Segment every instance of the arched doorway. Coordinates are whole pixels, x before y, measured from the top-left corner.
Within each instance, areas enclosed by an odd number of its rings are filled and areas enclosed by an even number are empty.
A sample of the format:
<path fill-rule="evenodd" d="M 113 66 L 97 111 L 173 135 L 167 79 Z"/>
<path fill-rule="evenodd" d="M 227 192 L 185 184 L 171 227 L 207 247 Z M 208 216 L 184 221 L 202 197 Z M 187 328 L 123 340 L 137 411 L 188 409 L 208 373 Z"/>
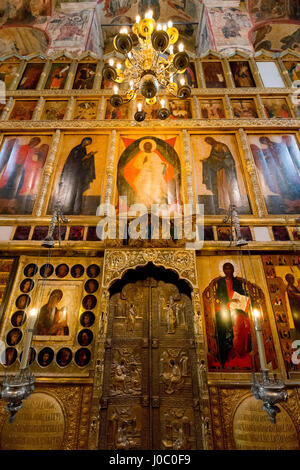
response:
<path fill-rule="evenodd" d="M 201 449 L 202 445 L 195 347 L 193 332 L 193 311 L 191 297 L 191 288 L 172 271 L 157 267 L 150 263 L 147 266 L 128 271 L 121 280 L 114 283 L 110 289 L 109 314 L 104 365 L 104 378 L 101 405 L 99 449 Z"/>

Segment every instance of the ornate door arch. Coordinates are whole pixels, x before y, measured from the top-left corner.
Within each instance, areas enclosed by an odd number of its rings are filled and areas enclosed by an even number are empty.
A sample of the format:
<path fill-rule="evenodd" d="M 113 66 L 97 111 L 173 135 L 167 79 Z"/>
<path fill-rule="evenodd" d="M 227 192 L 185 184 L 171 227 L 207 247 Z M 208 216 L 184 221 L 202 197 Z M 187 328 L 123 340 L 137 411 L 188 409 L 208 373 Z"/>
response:
<path fill-rule="evenodd" d="M 140 275 L 135 270 L 112 291 L 109 303 L 107 336 L 104 363 L 104 378 L 101 405 L 99 449 L 202 449 L 201 428 L 195 347 L 193 335 L 193 310 L 189 289 L 186 283 L 177 283 L 158 272 L 145 267 Z"/>

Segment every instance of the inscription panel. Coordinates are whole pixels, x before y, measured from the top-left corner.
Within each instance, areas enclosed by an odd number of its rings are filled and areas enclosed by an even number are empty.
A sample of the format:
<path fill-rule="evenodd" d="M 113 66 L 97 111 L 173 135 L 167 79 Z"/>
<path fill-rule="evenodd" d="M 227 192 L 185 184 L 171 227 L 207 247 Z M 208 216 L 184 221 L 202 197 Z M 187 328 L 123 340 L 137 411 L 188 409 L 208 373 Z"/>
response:
<path fill-rule="evenodd" d="M 58 401 L 53 397 L 45 393 L 34 393 L 24 401 L 23 407 L 17 414 L 14 423 L 10 423 L 6 419 L 1 430 L 0 439 L 0 448 L 3 450 L 54 450 L 61 449 L 65 431 L 65 419 L 62 407 Z"/>

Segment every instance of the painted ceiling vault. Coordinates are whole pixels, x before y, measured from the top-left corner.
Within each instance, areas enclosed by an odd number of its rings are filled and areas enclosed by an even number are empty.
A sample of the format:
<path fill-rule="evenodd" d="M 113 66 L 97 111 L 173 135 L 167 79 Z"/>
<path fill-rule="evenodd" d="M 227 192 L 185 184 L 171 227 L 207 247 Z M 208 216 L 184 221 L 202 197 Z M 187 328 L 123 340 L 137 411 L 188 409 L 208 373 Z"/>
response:
<path fill-rule="evenodd" d="M 231 47 L 240 47 L 246 51 L 263 49 L 278 51 L 289 49 L 300 51 L 300 0 L 212 0 L 94 0 L 90 1 L 68 0 L 0 0 L 0 52 L 24 55 L 35 52 L 51 53 L 63 49 L 74 55 L 89 49 L 98 54 L 108 54 L 112 49 L 112 39 L 119 29 L 119 25 L 133 23 L 137 15 L 143 16 L 148 9 L 152 9 L 156 20 L 162 23 L 171 20 L 178 25 L 180 36 L 189 51 L 205 52 L 208 48 L 224 51 Z"/>

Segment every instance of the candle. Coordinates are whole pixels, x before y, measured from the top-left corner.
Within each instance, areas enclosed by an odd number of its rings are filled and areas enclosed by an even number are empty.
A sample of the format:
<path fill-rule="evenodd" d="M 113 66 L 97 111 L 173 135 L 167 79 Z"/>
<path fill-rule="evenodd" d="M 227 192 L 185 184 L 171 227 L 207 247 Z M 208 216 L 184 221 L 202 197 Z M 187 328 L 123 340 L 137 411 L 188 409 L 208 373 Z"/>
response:
<path fill-rule="evenodd" d="M 163 109 L 165 105 L 165 100 L 163 99 L 160 100 L 161 106 Z"/>
<path fill-rule="evenodd" d="M 157 31 L 158 31 L 162 30 L 162 26 L 159 22 L 157 25 Z"/>
<path fill-rule="evenodd" d="M 173 54 L 174 47 L 172 46 L 174 45 L 170 45 L 169 48 L 170 54 Z"/>
<path fill-rule="evenodd" d="M 267 369 L 267 364 L 266 360 L 264 344 L 262 330 L 260 322 L 260 312 L 256 309 L 254 309 L 253 312 L 255 328 L 256 337 L 257 343 L 260 362 L 261 369 Z"/>
<path fill-rule="evenodd" d="M 151 19 L 152 19 L 153 15 L 153 11 L 151 10 L 149 10 L 148 13 L 148 18 Z"/>
<path fill-rule="evenodd" d="M 114 94 L 117 95 L 119 91 L 118 86 L 116 85 L 114 85 L 113 90 L 114 90 Z"/>
<path fill-rule="evenodd" d="M 162 27 L 163 31 L 166 31 L 167 29 L 167 25 L 165 24 L 164 23 Z"/>
<path fill-rule="evenodd" d="M 142 103 L 138 103 L 137 106 L 139 112 L 141 112 L 142 108 Z"/>
<path fill-rule="evenodd" d="M 20 369 L 26 369 L 27 367 L 30 350 L 32 339 L 34 327 L 36 321 L 37 315 L 37 309 L 34 308 L 30 310 L 28 324 L 25 336 L 24 338 L 22 358 L 21 362 Z"/>
<path fill-rule="evenodd" d="M 114 65 L 114 59 L 110 58 L 109 61 L 109 65 L 112 66 Z"/>
<path fill-rule="evenodd" d="M 128 32 L 126 27 L 123 27 L 120 31 L 121 34 L 127 34 Z"/>
<path fill-rule="evenodd" d="M 167 26 L 168 24 L 168 28 L 172 28 L 173 24 L 173 22 L 172 21 L 168 21 Z"/>
<path fill-rule="evenodd" d="M 136 17 L 136 23 L 139 23 L 140 21 L 140 17 L 138 14 Z"/>
<path fill-rule="evenodd" d="M 183 52 L 184 48 L 183 42 L 182 44 L 181 42 L 178 46 L 179 52 Z"/>
<path fill-rule="evenodd" d="M 121 70 L 121 64 L 119 63 L 117 63 L 116 68 L 119 70 Z"/>
<path fill-rule="evenodd" d="M 181 86 L 184 86 L 185 84 L 185 79 L 183 78 L 181 78 L 180 81 Z"/>
<path fill-rule="evenodd" d="M 131 89 L 133 89 L 134 82 L 132 81 L 134 80 L 130 80 L 129 84 Z"/>

